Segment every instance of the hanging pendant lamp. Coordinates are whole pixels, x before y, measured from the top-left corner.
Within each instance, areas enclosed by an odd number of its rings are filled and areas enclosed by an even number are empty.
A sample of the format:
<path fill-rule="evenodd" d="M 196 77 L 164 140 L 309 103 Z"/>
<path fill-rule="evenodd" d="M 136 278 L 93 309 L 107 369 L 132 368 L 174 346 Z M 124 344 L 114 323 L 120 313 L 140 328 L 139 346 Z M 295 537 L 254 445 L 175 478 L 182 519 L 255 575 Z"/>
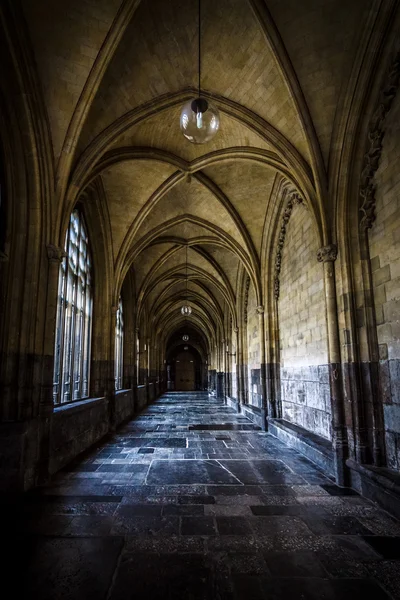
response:
<path fill-rule="evenodd" d="M 186 245 L 186 301 L 184 305 L 182 306 L 181 311 L 182 315 L 186 316 L 190 316 L 192 312 L 192 308 L 189 306 L 188 301 L 188 245 Z"/>
<path fill-rule="evenodd" d="M 219 111 L 213 104 L 201 96 L 201 0 L 198 0 L 198 96 L 188 101 L 182 108 L 180 119 L 180 124 L 181 130 L 186 139 L 193 143 L 200 144 L 210 141 L 218 131 L 220 123 Z"/>

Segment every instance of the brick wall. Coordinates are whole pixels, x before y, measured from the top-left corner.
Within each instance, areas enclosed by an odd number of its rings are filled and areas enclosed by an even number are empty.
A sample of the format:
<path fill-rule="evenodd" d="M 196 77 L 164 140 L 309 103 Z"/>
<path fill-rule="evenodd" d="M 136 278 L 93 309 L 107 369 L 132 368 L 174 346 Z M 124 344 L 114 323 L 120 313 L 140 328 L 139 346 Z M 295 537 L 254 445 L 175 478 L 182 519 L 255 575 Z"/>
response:
<path fill-rule="evenodd" d="M 400 469 L 400 169 L 400 94 L 397 94 L 387 120 L 381 160 L 376 176 L 376 221 L 369 233 L 371 263 L 373 274 L 374 295 L 380 360 L 380 389 L 384 412 L 386 447 L 388 467 Z"/>
<path fill-rule="evenodd" d="M 331 411 L 328 366 L 326 318 L 323 273 L 323 265 L 317 261 L 318 242 L 310 213 L 304 206 L 300 205 L 294 207 L 287 229 L 286 239 L 284 247 L 280 279 L 279 319 L 280 331 L 281 385 L 283 418 L 329 439 L 331 426 Z"/>

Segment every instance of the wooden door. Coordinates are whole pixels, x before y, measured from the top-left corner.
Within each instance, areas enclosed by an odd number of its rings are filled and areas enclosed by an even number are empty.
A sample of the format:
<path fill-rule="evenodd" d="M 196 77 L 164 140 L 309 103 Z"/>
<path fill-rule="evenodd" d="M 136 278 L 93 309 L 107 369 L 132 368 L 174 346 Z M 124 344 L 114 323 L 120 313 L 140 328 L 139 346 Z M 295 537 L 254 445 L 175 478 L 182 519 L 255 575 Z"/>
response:
<path fill-rule="evenodd" d="M 195 391 L 195 366 L 194 357 L 190 351 L 184 351 L 177 355 L 175 363 L 175 390 L 184 391 Z"/>

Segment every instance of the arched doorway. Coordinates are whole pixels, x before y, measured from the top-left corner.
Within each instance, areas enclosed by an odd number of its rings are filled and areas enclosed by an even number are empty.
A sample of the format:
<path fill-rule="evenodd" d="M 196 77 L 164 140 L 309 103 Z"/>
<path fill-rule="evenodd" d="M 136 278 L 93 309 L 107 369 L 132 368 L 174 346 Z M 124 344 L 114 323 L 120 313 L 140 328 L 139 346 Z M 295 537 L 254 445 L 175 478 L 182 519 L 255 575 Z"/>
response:
<path fill-rule="evenodd" d="M 185 350 L 176 355 L 175 366 L 175 390 L 180 391 L 194 391 L 196 388 L 196 384 L 195 355 L 189 350 Z"/>

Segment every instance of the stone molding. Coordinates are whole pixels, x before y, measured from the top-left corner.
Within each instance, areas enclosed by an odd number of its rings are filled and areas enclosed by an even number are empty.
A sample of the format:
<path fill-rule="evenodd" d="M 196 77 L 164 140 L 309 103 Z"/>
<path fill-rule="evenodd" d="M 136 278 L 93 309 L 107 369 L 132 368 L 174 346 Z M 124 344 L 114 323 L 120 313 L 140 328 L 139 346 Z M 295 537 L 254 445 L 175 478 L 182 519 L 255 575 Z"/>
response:
<path fill-rule="evenodd" d="M 318 262 L 332 262 L 336 261 L 338 253 L 338 249 L 336 244 L 330 244 L 321 248 L 317 251 L 317 258 Z"/>
<path fill-rule="evenodd" d="M 49 243 L 46 247 L 47 251 L 47 255 L 49 262 L 53 262 L 60 263 L 67 255 L 67 254 L 63 248 L 50 244 Z"/>
<path fill-rule="evenodd" d="M 247 325 L 248 319 L 248 299 L 250 283 L 250 276 L 248 276 L 246 280 L 245 289 L 244 309 L 244 321 Z"/>
<path fill-rule="evenodd" d="M 264 306 L 260 305 L 256 307 L 256 310 L 257 314 L 261 315 L 264 314 Z"/>
<path fill-rule="evenodd" d="M 282 254 L 286 236 L 287 226 L 291 216 L 294 206 L 299 204 L 303 204 L 303 199 L 297 191 L 292 191 L 282 217 L 282 223 L 278 240 L 275 262 L 274 291 L 275 299 L 278 300 L 280 295 L 280 275 L 282 260 Z"/>
<path fill-rule="evenodd" d="M 390 110 L 398 89 L 400 81 L 400 51 L 397 51 L 389 67 L 385 81 L 380 93 L 376 108 L 371 118 L 368 129 L 367 149 L 364 155 L 363 163 L 360 180 L 360 195 L 361 203 L 360 210 L 360 228 L 363 230 L 370 229 L 375 221 L 376 217 L 376 199 L 375 195 L 376 189 L 374 178 L 379 166 L 383 145 L 383 140 L 385 133 L 385 124 L 386 118 Z"/>

